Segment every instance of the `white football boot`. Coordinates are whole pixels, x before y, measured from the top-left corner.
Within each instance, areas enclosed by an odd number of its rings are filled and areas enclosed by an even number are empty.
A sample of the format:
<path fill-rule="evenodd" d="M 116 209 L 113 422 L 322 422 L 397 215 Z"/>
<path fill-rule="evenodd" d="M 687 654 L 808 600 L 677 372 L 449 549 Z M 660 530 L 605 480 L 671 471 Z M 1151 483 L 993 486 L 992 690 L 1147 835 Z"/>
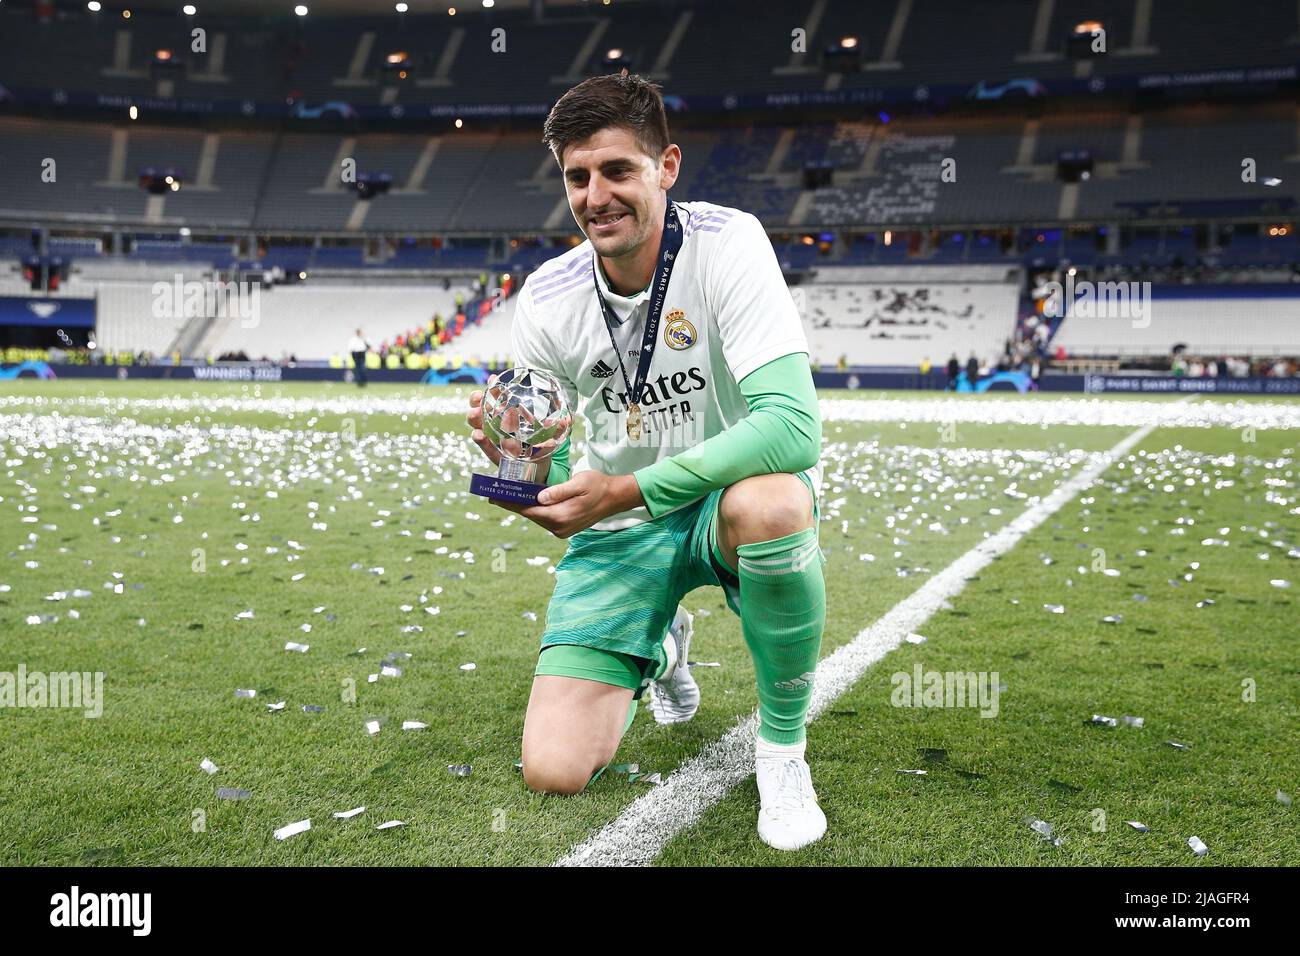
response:
<path fill-rule="evenodd" d="M 758 833 L 763 842 L 776 849 L 796 850 L 815 842 L 825 834 L 827 827 L 826 818 L 817 801 L 808 765 L 803 756 L 803 745 L 788 748 L 770 744 L 760 739 L 757 749 L 756 773 L 761 805 L 758 820 Z"/>
<path fill-rule="evenodd" d="M 687 722 L 696 714 L 700 700 L 700 691 L 688 665 L 688 652 L 693 633 L 693 616 L 679 605 L 673 621 L 664 638 L 664 646 L 668 664 L 663 675 L 651 684 L 649 706 L 658 724 L 667 725 Z"/>

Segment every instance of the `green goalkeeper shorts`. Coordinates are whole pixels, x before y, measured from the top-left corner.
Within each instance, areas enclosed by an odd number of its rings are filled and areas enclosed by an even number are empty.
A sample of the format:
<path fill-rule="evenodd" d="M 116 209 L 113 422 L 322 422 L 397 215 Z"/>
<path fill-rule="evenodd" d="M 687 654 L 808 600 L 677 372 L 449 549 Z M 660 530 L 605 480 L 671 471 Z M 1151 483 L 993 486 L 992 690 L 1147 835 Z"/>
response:
<path fill-rule="evenodd" d="M 616 531 L 585 530 L 571 537 L 567 552 L 556 567 L 556 584 L 547 612 L 541 650 L 558 645 L 573 645 L 629 655 L 642 674 L 640 691 L 660 663 L 663 638 L 684 595 L 701 586 L 722 586 L 730 609 L 739 614 L 739 580 L 722 556 L 717 543 L 717 516 L 722 490 L 717 490 L 695 503 L 654 520 Z M 628 687 L 630 664 L 621 662 L 580 674 L 567 667 L 564 674 Z M 799 474 L 811 492 L 813 487 L 807 474 Z M 537 673 L 553 673 L 540 662 Z M 814 495 L 814 527 L 818 518 Z"/>

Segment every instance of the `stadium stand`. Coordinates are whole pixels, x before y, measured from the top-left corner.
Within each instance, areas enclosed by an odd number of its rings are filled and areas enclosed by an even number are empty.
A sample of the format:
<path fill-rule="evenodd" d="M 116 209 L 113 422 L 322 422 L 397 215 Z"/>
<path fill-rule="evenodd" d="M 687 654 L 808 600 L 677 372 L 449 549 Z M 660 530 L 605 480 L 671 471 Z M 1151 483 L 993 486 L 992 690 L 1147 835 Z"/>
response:
<path fill-rule="evenodd" d="M 342 317 L 382 284 L 393 292 L 393 310 L 371 334 L 393 346 L 384 355 L 493 353 L 514 303 L 479 317 L 484 294 L 499 283 L 508 288 L 578 239 L 555 163 L 541 145 L 539 127 L 550 101 L 583 77 L 627 66 L 663 83 L 684 165 L 672 197 L 737 206 L 759 216 L 805 309 L 812 349 L 821 360 L 900 367 L 972 352 L 991 365 L 1013 337 L 1015 354 L 1153 358 L 1174 345 L 1260 357 L 1296 350 L 1274 320 L 1290 298 L 1278 290 L 1300 277 L 1300 247 L 1294 222 L 1300 191 L 1300 113 L 1295 104 L 1300 7 L 1262 4 L 1249 15 L 1215 0 L 999 0 L 934 9 L 906 0 L 869 8 L 857 0 L 570 3 L 392 16 L 385 5 L 357 4 L 358 16 L 184 16 L 144 1 L 133 17 L 17 1 L 0 3 L 0 167 L 34 177 L 0 196 L 0 290 L 5 294 L 98 297 L 104 349 L 201 358 L 229 354 L 331 358 L 351 329 Z M 1201 299 L 1158 294 L 1152 327 L 1127 333 L 1121 348 L 1079 318 L 1027 324 L 1042 304 L 1031 289 L 1070 270 L 1082 279 L 1204 286 Z M 264 323 L 156 321 L 141 314 L 149 288 L 178 274 L 208 282 L 242 279 L 266 284 Z M 1252 283 L 1259 317 L 1216 336 L 1216 322 L 1237 310 L 1217 287 Z M 1066 36 L 1085 20 L 1105 27 L 1106 56 L 1072 54 Z M 347 164 L 390 187 L 370 199 L 340 175 Z M 207 50 L 190 50 L 193 27 L 206 30 Z M 389 55 L 401 51 L 405 78 L 384 67 Z M 441 331 L 424 328 L 435 311 L 449 321 Z M 842 71 L 825 65 L 830 56 L 856 61 Z M 1172 344 L 1161 326 L 1188 327 Z M 52 158 L 58 177 L 40 176 Z M 1259 175 L 1242 176 L 1247 156 Z"/>
<path fill-rule="evenodd" d="M 1001 353 L 1010 328 L 1008 317 L 1014 315 L 1019 295 L 1019 283 L 999 267 L 901 267 L 829 268 L 819 271 L 815 280 L 796 287 L 793 294 L 802 314 L 813 364 L 833 364 L 843 355 L 847 364 L 915 368 L 925 357 L 939 365 L 954 353 L 964 362 L 971 353 L 983 358 Z"/>

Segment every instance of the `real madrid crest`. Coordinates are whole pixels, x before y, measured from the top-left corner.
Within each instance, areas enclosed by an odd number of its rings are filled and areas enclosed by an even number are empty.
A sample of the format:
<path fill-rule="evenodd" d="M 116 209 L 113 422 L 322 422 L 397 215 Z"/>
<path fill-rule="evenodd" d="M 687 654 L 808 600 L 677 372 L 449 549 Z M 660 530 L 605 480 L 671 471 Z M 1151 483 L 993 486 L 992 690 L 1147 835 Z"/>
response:
<path fill-rule="evenodd" d="M 686 318 L 683 310 L 677 309 L 667 314 L 664 335 L 664 343 L 673 350 L 686 350 L 695 344 L 697 336 L 695 328 Z"/>

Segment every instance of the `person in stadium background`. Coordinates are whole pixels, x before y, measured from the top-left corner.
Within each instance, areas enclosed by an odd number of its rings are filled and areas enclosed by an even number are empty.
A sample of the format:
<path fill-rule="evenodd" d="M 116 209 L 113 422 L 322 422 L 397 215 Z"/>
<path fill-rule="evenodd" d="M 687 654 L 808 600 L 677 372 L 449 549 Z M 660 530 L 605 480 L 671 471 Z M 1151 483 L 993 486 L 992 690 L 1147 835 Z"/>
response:
<path fill-rule="evenodd" d="M 367 383 L 366 358 L 369 350 L 369 346 L 360 328 L 358 328 L 350 339 L 347 348 L 352 358 L 354 365 L 354 377 L 358 387 L 364 387 Z"/>
<path fill-rule="evenodd" d="M 516 364 L 547 369 L 560 380 L 570 405 L 587 419 L 587 454 L 569 470 L 567 444 L 550 463 L 549 486 L 531 508 L 505 504 L 572 543 L 559 565 L 524 727 L 522 772 L 533 790 L 569 794 L 581 791 L 612 759 L 644 689 L 654 683 L 652 708 L 666 707 L 677 720 L 694 715 L 699 693 L 686 666 L 690 624 L 677 606 L 684 594 L 702 585 L 722 586 L 754 660 L 760 714 L 755 760 L 760 802 L 758 835 L 773 848 L 796 849 L 821 838 L 827 828 L 805 757 L 805 729 L 825 617 L 825 592 L 817 526 L 821 424 L 802 325 L 769 239 L 754 215 L 705 202 L 672 202 L 667 196 L 680 170 L 681 150 L 671 143 L 659 87 L 627 72 L 585 80 L 561 97 L 546 120 L 544 138 L 561 167 L 571 210 L 588 241 L 531 274 L 519 296 L 512 336 Z M 475 441 L 493 460 L 499 453 L 482 432 L 482 392 L 475 392 L 467 418 Z"/>

